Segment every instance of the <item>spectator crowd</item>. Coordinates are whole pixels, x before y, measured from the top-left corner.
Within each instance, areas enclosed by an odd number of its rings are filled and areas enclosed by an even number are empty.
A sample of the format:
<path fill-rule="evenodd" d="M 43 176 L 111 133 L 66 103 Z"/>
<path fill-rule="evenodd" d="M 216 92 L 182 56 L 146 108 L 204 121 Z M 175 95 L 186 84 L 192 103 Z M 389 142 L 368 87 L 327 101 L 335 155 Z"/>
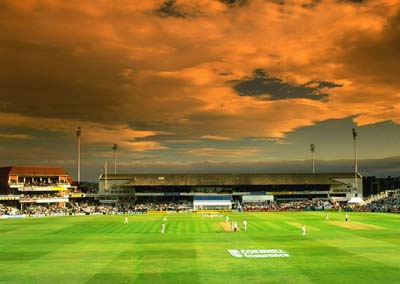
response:
<path fill-rule="evenodd" d="M 276 201 L 252 202 L 247 202 L 242 205 L 244 211 L 262 211 L 260 212 L 269 211 L 290 211 L 317 210 L 321 210 L 330 209 L 333 207 L 329 201 L 321 200 L 311 200 L 289 201 L 282 201 L 278 200 Z"/>
<path fill-rule="evenodd" d="M 25 205 L 22 210 L 15 206 L 0 204 L 0 215 L 19 215 L 24 214 L 27 216 L 54 216 L 77 215 L 96 215 L 107 214 L 111 215 L 120 214 L 143 214 L 149 211 L 166 211 L 183 212 L 190 211 L 192 205 L 189 201 L 169 202 L 147 202 L 132 204 L 103 204 L 99 202 L 86 200 L 80 202 L 72 201 L 61 207 L 56 203 L 44 204 L 31 203 Z"/>
<path fill-rule="evenodd" d="M 26 203 L 21 207 L 16 201 L 10 202 L 0 203 L 0 217 L 5 215 L 14 216 L 21 215 L 33 217 L 36 216 L 54 216 L 77 215 L 94 215 L 107 214 L 111 215 L 120 214 L 144 214 L 151 211 L 191 212 L 193 207 L 192 202 L 188 200 L 174 201 L 165 201 L 159 202 L 152 200 L 144 200 L 134 203 L 119 204 L 109 203 L 101 203 L 97 201 L 88 199 L 84 199 L 77 201 L 65 202 L 65 206 L 61 206 L 57 203 Z M 292 211 L 323 210 L 339 208 L 347 209 L 347 207 L 343 204 L 338 207 L 337 203 L 332 204 L 331 201 L 314 199 L 316 200 L 295 200 L 289 201 L 285 200 L 281 200 L 258 202 L 244 202 L 241 207 L 245 212 Z M 394 192 L 388 195 L 382 195 L 363 205 L 354 206 L 348 209 L 355 211 L 382 212 L 395 212 L 400 213 L 400 192 Z M 29 198 L 53 198 L 60 197 L 56 194 L 41 194 L 37 195 L 30 195 Z"/>
<path fill-rule="evenodd" d="M 384 195 L 380 198 L 378 198 L 364 205 L 358 206 L 355 209 L 355 211 L 377 212 L 393 212 L 400 213 L 400 192 L 396 192 L 386 195 Z"/>

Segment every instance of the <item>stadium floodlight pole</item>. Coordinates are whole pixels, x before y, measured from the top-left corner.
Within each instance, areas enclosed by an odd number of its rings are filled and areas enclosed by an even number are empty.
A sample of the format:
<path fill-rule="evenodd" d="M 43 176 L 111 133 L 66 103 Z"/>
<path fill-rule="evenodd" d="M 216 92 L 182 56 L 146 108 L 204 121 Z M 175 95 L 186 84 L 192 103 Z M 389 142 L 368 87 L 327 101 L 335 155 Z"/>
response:
<path fill-rule="evenodd" d="M 310 149 L 312 157 L 312 173 L 315 173 L 315 160 L 314 158 L 315 146 L 314 144 L 310 144 Z"/>
<path fill-rule="evenodd" d="M 107 181 L 107 170 L 108 166 L 106 161 L 105 163 L 104 169 L 105 171 L 105 191 L 106 191 L 108 186 Z"/>
<path fill-rule="evenodd" d="M 352 131 L 353 136 L 354 152 L 354 170 L 355 186 L 355 190 L 357 194 L 358 186 L 357 176 L 358 174 L 358 167 L 357 154 L 357 150 L 356 141 L 357 133 L 355 128 L 353 128 Z"/>
<path fill-rule="evenodd" d="M 117 172 L 116 157 L 116 152 L 118 148 L 118 145 L 116 144 L 115 143 L 113 147 L 114 155 L 114 174 L 118 173 Z"/>
<path fill-rule="evenodd" d="M 77 127 L 76 133 L 77 139 L 77 178 L 79 184 L 80 182 L 80 141 L 81 131 L 81 127 Z"/>

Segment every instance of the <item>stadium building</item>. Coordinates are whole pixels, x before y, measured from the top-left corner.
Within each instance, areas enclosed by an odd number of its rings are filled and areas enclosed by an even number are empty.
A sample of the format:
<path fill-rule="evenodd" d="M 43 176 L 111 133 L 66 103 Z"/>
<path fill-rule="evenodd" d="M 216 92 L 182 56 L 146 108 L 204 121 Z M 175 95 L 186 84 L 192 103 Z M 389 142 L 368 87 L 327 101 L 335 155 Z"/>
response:
<path fill-rule="evenodd" d="M 101 175 L 99 179 L 99 201 L 103 203 L 126 203 L 146 201 L 171 201 L 188 200 L 193 203 L 193 209 L 226 209 L 234 202 L 259 202 L 269 200 L 299 200 L 322 199 L 337 201 L 347 201 L 354 197 L 363 197 L 362 177 L 359 173 L 356 186 L 354 173 L 324 173 L 306 174 L 301 174 L 115 174 Z"/>
<path fill-rule="evenodd" d="M 64 206 L 69 200 L 68 195 L 68 191 L 71 186 L 72 179 L 63 169 L 55 167 L 27 166 L 12 166 L 0 168 L 0 201 L 5 201 L 10 202 L 16 205 L 18 204 L 21 209 L 26 205 L 57 204 L 60 206 Z"/>

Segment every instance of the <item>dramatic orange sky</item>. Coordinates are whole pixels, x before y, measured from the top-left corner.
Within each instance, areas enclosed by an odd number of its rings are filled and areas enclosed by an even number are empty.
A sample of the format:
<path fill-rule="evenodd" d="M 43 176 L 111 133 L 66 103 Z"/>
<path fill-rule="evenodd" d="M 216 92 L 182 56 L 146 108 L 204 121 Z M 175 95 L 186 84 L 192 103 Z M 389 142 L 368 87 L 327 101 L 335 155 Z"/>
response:
<path fill-rule="evenodd" d="M 183 0 L 112 1 L 2 0 L 0 4 L 0 156 L 2 165 L 45 165 L 62 166 L 76 178 L 76 127 L 82 126 L 82 180 L 96 180 L 102 164 L 113 161 L 112 145 L 118 144 L 119 172 L 285 172 L 310 170 L 310 143 L 316 144 L 317 169 L 324 171 L 348 171 L 352 169 L 352 126 L 358 127 L 360 167 L 363 174 L 400 175 L 400 63 L 400 0 Z"/>

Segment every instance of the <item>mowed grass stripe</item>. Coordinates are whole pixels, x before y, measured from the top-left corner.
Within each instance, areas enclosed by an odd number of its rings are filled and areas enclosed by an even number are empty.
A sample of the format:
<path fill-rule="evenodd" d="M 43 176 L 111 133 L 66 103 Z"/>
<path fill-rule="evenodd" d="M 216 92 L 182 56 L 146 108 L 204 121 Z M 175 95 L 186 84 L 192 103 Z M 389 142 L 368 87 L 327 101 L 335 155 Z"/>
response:
<path fill-rule="evenodd" d="M 281 226 L 278 220 L 282 219 L 282 216 L 276 213 L 256 213 L 255 217 L 249 220 L 248 219 L 248 224 L 249 228 L 252 226 L 257 225 L 257 224 L 265 228 L 266 232 L 272 232 L 275 234 L 284 233 L 288 233 L 286 232 L 291 231 L 291 229 L 285 226 Z"/>
<path fill-rule="evenodd" d="M 260 221 L 253 223 L 248 224 L 249 228 L 251 227 L 249 226 L 258 226 L 261 228 L 260 231 L 265 232 L 271 234 L 287 234 L 287 232 L 291 231 L 286 227 L 282 226 L 278 223 L 276 223 L 270 220 L 268 221 L 264 221 L 260 220 Z"/>
<path fill-rule="evenodd" d="M 98 225 L 94 227 L 93 226 L 93 231 L 89 230 L 88 233 L 91 234 L 106 234 L 111 233 L 115 230 L 116 226 L 118 226 L 123 225 L 118 223 L 118 225 L 116 224 L 104 224 L 104 226 Z"/>
<path fill-rule="evenodd" d="M 189 224 L 188 222 L 188 230 L 189 228 L 188 232 L 193 233 L 195 232 L 196 224 L 194 222 L 190 222 Z"/>
<path fill-rule="evenodd" d="M 158 221 L 151 221 L 153 222 L 148 222 L 146 229 L 144 233 L 152 233 L 152 234 L 156 233 L 160 233 L 161 231 L 162 222 Z M 168 230 L 168 228 L 165 229 Z"/>
<path fill-rule="evenodd" d="M 180 222 L 174 221 L 176 222 L 171 221 L 167 221 L 169 222 L 166 222 L 166 226 L 167 226 L 169 232 L 176 233 L 177 233 L 178 229 L 178 223 Z"/>
<path fill-rule="evenodd" d="M 174 222 L 175 228 L 174 226 L 175 231 L 174 232 L 179 235 L 182 235 L 180 234 L 184 233 L 184 223 L 181 221 L 176 221 Z"/>
<path fill-rule="evenodd" d="M 370 261 L 394 267 L 400 268 L 400 264 L 398 256 L 391 257 L 391 252 L 396 251 L 400 251 L 400 245 L 395 244 L 380 239 L 379 235 L 374 235 L 374 232 L 370 232 L 373 233 L 367 237 L 362 236 L 358 232 L 354 231 L 347 231 L 342 238 L 338 242 L 338 239 L 332 240 L 318 241 L 321 243 L 358 256 L 369 260 Z M 371 250 L 372 247 L 375 250 Z"/>
<path fill-rule="evenodd" d="M 114 225 L 110 224 L 105 224 L 102 226 L 98 224 L 97 226 L 94 226 L 85 231 L 89 234 L 100 234 L 109 233 L 111 232 Z"/>
<path fill-rule="evenodd" d="M 140 233 L 144 234 L 151 233 L 154 229 L 153 227 L 155 226 L 154 222 L 149 221 L 144 223 L 143 222 L 142 231 Z M 161 231 L 161 223 L 156 223 L 159 224 L 160 228 Z"/>
<path fill-rule="evenodd" d="M 117 278 L 119 283 L 134 283 L 134 281 L 137 276 L 137 272 L 140 268 L 141 260 L 134 257 L 136 253 L 135 247 L 129 247 L 123 251 L 118 255 L 115 256 L 115 258 L 111 259 L 107 266 L 106 266 L 101 270 L 97 270 L 96 273 L 85 283 L 113 283 Z"/>
<path fill-rule="evenodd" d="M 124 224 L 119 222 L 114 224 L 106 226 L 106 231 L 102 233 L 108 234 L 112 234 L 119 233 L 117 234 L 124 233 L 125 231 L 129 231 L 129 224 Z"/>
<path fill-rule="evenodd" d="M 251 232 L 259 233 L 261 232 L 265 232 L 269 231 L 265 225 L 258 222 L 248 222 L 248 230 Z"/>
<path fill-rule="evenodd" d="M 84 224 L 79 225 L 79 229 L 77 232 L 73 232 L 76 234 L 77 233 L 83 234 L 90 233 L 101 233 L 101 231 L 105 229 L 103 228 L 108 225 L 107 224 L 101 225 L 97 223 L 98 224 L 94 224 L 82 225 Z"/>
<path fill-rule="evenodd" d="M 400 271 L 399 269 L 400 265 L 398 256 L 391 255 L 390 252 L 399 251 L 399 247 L 395 246 L 391 247 L 387 246 L 385 242 L 375 238 L 365 238 L 360 236 L 355 232 L 346 232 L 346 236 L 339 239 L 332 239 L 328 241 L 318 241 L 329 247 L 334 248 L 339 251 L 345 252 L 347 255 L 351 255 L 351 257 L 347 256 L 345 260 L 342 263 L 348 262 L 348 266 L 358 266 L 356 270 L 361 274 L 363 270 L 367 274 L 371 272 L 370 269 L 377 271 L 385 271 L 385 273 L 391 273 L 391 271 Z M 368 283 L 381 283 L 383 279 L 381 278 L 368 280 L 368 277 L 361 277 L 360 281 L 364 281 Z M 338 269 L 343 268 L 343 265 L 338 265 Z M 389 282 L 395 278 L 387 279 Z M 373 250 L 370 248 L 376 248 Z M 344 268 L 348 270 L 348 267 Z"/>
<path fill-rule="evenodd" d="M 302 223 L 306 227 L 306 231 L 320 231 L 320 229 L 316 226 L 311 226 L 307 224 L 303 223 L 297 222 L 289 221 L 291 222 L 285 222 L 288 224 L 299 230 L 301 229 L 302 225 Z"/>
<path fill-rule="evenodd" d="M 372 279 L 368 280 L 371 276 L 371 268 L 374 270 L 387 271 L 390 273 L 394 271 L 388 267 L 366 260 L 359 256 L 336 248 L 328 247 L 318 247 L 314 249 L 308 246 L 296 251 L 296 261 L 294 263 L 298 270 L 305 274 L 315 283 L 379 283 L 383 283 L 383 277 L 378 277 L 378 279 Z M 321 261 L 311 261 L 304 265 L 308 258 L 309 260 L 309 255 L 313 255 L 315 259 L 319 259 Z M 328 269 L 330 273 L 325 273 Z M 335 258 L 335 262 L 331 260 Z M 388 282 L 392 284 L 396 282 Z"/>
<path fill-rule="evenodd" d="M 196 261 L 197 257 L 196 250 L 193 248 L 197 242 L 190 236 L 185 242 L 179 245 L 175 245 L 169 241 L 172 241 L 170 235 L 165 235 L 153 237 L 160 240 L 157 246 L 149 245 L 142 252 L 142 261 L 140 265 L 142 269 L 136 270 L 137 274 L 133 283 L 198 283 L 198 272 L 196 268 Z M 144 271 L 143 268 L 147 268 Z"/>
<path fill-rule="evenodd" d="M 198 226 L 198 232 L 200 233 L 204 233 L 204 234 L 212 232 L 211 231 L 210 223 L 208 222 L 197 222 Z"/>
<path fill-rule="evenodd" d="M 128 225 L 132 228 L 133 232 L 139 234 L 145 232 L 146 230 L 145 228 L 147 224 L 147 222 L 142 222 L 144 221 L 138 222 L 137 221 L 134 223 Z"/>
<path fill-rule="evenodd" d="M 188 221 L 184 220 L 184 221 L 173 220 L 168 223 L 168 226 L 172 226 L 173 230 L 174 233 L 179 234 L 185 234 L 190 232 L 187 230 L 188 226 Z"/>

